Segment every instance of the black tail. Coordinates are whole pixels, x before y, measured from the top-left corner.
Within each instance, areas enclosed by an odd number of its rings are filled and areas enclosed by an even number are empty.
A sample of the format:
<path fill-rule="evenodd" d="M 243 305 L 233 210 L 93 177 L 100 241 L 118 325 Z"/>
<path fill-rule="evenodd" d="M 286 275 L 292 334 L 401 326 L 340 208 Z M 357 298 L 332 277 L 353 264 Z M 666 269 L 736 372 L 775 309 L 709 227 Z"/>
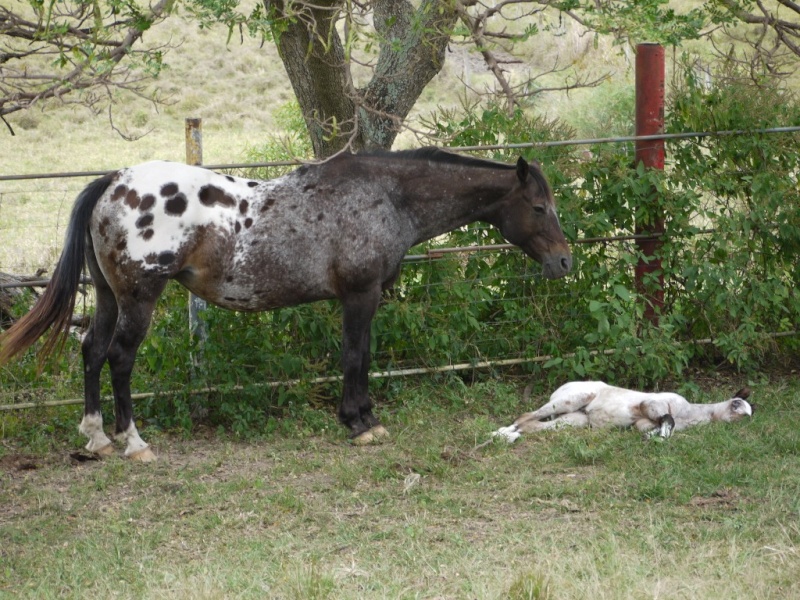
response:
<path fill-rule="evenodd" d="M 90 219 L 97 202 L 109 186 L 115 174 L 111 173 L 90 183 L 79 195 L 73 208 L 67 231 L 63 250 L 50 282 L 45 291 L 31 310 L 0 336 L 0 365 L 7 363 L 11 358 L 27 349 L 49 329 L 51 329 L 39 355 L 41 364 L 53 353 L 62 349 L 70 329 L 76 296 L 85 261 L 86 241 Z"/>

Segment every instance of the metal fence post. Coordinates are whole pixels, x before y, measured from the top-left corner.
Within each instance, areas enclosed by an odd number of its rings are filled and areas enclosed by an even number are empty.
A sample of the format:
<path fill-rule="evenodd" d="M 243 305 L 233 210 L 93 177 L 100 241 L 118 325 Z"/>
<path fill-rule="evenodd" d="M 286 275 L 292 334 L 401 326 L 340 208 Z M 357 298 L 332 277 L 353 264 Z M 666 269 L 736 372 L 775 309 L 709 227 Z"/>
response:
<path fill-rule="evenodd" d="M 198 166 L 202 164 L 202 119 L 198 118 L 185 118 L 186 164 Z M 196 336 L 202 343 L 207 337 L 207 332 L 200 313 L 208 308 L 205 300 L 196 296 L 190 292 L 189 295 L 189 324 L 191 335 Z"/>
<path fill-rule="evenodd" d="M 664 132 L 665 62 L 665 49 L 657 43 L 638 44 L 636 50 L 635 75 L 636 114 L 635 123 L 637 136 L 656 135 Z M 635 269 L 636 286 L 644 298 L 644 317 L 657 327 L 664 302 L 664 279 L 661 261 L 657 256 L 663 242 L 664 226 L 663 212 L 656 208 L 656 190 L 652 190 L 651 200 L 654 204 L 650 212 L 652 217 L 648 223 L 636 223 L 635 233 L 651 236 L 636 241 L 641 254 Z M 641 163 L 648 169 L 664 170 L 664 139 L 637 140 L 635 146 L 635 158 L 636 168 Z"/>

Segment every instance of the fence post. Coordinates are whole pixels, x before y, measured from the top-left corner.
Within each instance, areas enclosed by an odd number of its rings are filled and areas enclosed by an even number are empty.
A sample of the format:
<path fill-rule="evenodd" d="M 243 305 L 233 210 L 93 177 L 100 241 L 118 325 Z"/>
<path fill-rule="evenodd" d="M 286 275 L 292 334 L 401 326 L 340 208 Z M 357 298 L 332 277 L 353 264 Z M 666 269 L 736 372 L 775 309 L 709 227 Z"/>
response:
<path fill-rule="evenodd" d="M 665 52 L 663 47 L 657 44 L 647 43 L 637 45 L 636 51 L 635 74 L 636 115 L 635 122 L 637 136 L 654 135 L 664 132 L 665 62 Z M 656 190 L 652 190 L 651 200 L 654 204 L 650 213 L 652 218 L 646 223 L 636 223 L 635 234 L 648 234 L 652 237 L 636 240 L 641 255 L 635 269 L 636 288 L 644 298 L 644 317 L 657 327 L 664 302 L 664 279 L 661 261 L 657 256 L 662 244 L 661 236 L 664 232 L 664 221 L 663 212 L 656 207 Z M 636 168 L 641 162 L 646 169 L 664 170 L 664 139 L 659 140 L 637 141 L 635 145 L 635 158 Z"/>
<path fill-rule="evenodd" d="M 202 155 L 202 119 L 198 118 L 185 118 L 186 164 L 198 166 L 202 164 L 203 160 Z M 189 325 L 191 335 L 197 337 L 201 342 L 205 340 L 207 336 L 205 325 L 201 318 L 200 313 L 206 309 L 207 305 L 206 301 L 189 292 Z"/>

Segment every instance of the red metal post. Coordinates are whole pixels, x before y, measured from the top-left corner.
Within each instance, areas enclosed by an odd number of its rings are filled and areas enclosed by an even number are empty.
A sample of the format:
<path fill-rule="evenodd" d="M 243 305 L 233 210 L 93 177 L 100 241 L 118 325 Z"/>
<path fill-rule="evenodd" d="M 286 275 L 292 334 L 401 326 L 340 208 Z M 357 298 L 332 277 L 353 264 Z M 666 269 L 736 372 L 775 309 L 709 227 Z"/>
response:
<path fill-rule="evenodd" d="M 637 136 L 652 135 L 663 133 L 664 126 L 665 70 L 665 52 L 663 47 L 657 44 L 638 44 L 636 51 L 635 78 L 636 110 L 635 124 Z M 663 307 L 664 298 L 663 285 L 664 281 L 661 260 L 655 257 L 662 243 L 661 236 L 664 231 L 664 223 L 663 214 L 654 206 L 652 211 L 647 211 L 652 217 L 645 223 L 636 223 L 636 234 L 650 234 L 652 238 L 636 240 L 641 256 L 635 269 L 635 277 L 637 288 L 643 295 L 645 303 L 644 317 L 652 323 L 658 326 L 659 315 Z M 664 170 L 664 140 L 636 141 L 635 150 L 636 167 L 642 162 L 645 168 Z M 653 203 L 657 201 L 656 193 L 653 189 L 652 197 Z"/>

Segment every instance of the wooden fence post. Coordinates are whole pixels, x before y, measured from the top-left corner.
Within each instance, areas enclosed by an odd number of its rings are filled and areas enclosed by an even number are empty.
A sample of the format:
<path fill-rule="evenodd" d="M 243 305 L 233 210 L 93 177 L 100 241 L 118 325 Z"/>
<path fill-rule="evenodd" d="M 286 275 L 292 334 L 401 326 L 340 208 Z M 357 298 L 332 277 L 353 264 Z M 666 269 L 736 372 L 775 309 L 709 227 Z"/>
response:
<path fill-rule="evenodd" d="M 198 118 L 185 118 L 186 164 L 198 166 L 202 164 L 203 160 L 202 155 L 202 119 Z M 207 305 L 206 301 L 189 292 L 189 324 L 191 335 L 196 336 L 202 343 L 207 337 L 207 332 L 200 313 L 206 309 Z"/>
<path fill-rule="evenodd" d="M 665 62 L 665 52 L 663 47 L 657 44 L 648 43 L 637 45 L 636 51 L 635 74 L 636 114 L 635 123 L 637 136 L 656 135 L 664 132 Z M 662 244 L 662 236 L 664 232 L 664 217 L 661 211 L 654 207 L 650 212 L 653 216 L 648 223 L 635 223 L 635 234 L 646 234 L 652 237 L 637 240 L 640 256 L 635 272 L 636 287 L 644 297 L 644 317 L 657 327 L 664 302 L 664 279 L 661 261 L 657 256 Z M 636 168 L 641 162 L 646 169 L 664 170 L 664 139 L 635 142 L 635 158 Z M 651 198 L 652 202 L 657 202 L 656 190 L 652 190 Z"/>

